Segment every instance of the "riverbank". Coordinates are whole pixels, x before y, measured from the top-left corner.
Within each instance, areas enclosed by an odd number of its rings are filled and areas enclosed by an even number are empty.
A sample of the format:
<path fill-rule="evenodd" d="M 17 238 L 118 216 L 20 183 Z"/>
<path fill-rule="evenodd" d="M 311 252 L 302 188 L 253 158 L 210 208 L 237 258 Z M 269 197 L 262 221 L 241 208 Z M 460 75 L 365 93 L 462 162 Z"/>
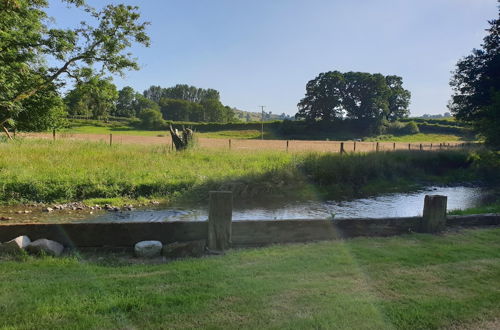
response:
<path fill-rule="evenodd" d="M 187 260 L 165 263 L 161 259 L 148 262 L 118 254 L 78 254 L 58 259 L 24 257 L 19 261 L 0 261 L 0 327 L 33 328 L 186 328 L 222 328 L 226 329 L 285 328 L 304 329 L 311 328 L 406 329 L 466 328 L 495 322 L 500 312 L 500 293 L 498 283 L 500 275 L 500 228 L 467 230 L 439 235 L 414 234 L 388 238 L 361 238 L 341 241 L 275 246 L 268 248 L 230 251 L 226 256 Z"/>
<path fill-rule="evenodd" d="M 287 153 L 283 151 L 253 151 L 193 150 L 179 153 L 169 151 L 167 146 L 109 145 L 102 143 L 75 141 L 19 140 L 12 143 L 0 143 L 0 203 L 7 204 L 38 203 L 59 203 L 83 201 L 88 205 L 146 203 L 152 200 L 190 204 L 205 202 L 209 190 L 232 190 L 236 200 L 242 202 L 261 199 L 314 200 L 330 199 L 336 200 L 375 195 L 379 193 L 409 191 L 430 184 L 444 185 L 477 182 L 491 182 L 490 177 L 496 175 L 497 158 L 486 162 L 489 172 L 482 167 L 482 156 L 467 150 L 435 151 L 404 151 L 349 154 L 315 153 Z"/>

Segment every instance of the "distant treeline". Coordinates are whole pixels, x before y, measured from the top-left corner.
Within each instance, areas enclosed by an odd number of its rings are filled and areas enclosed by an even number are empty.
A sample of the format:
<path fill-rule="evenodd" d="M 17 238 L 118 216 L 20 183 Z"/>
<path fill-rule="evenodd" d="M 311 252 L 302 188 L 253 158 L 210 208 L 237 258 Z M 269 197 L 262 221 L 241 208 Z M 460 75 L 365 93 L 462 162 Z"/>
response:
<path fill-rule="evenodd" d="M 297 121 L 285 120 L 258 122 L 231 122 L 227 123 L 207 122 L 171 121 L 160 119 L 158 120 L 156 127 L 147 129 L 163 131 L 168 130 L 170 125 L 176 128 L 188 127 L 198 132 L 213 132 L 231 130 L 259 130 L 263 127 L 266 132 L 271 132 L 275 137 L 290 139 L 356 139 L 372 135 L 370 131 L 365 124 L 355 120 L 345 120 L 329 122 L 310 122 L 302 120 Z M 412 118 L 402 120 L 393 122 L 385 122 L 379 129 L 379 134 L 403 135 L 420 133 L 453 134 L 461 136 L 470 136 L 473 132 L 470 128 L 457 126 L 454 121 L 445 121 L 451 125 L 440 124 L 440 120 L 430 120 L 424 121 Z M 137 118 L 110 117 L 109 120 L 115 123 L 106 123 L 96 120 L 74 120 L 72 125 L 115 126 L 121 126 L 126 125 L 137 128 L 143 128 L 144 122 Z"/>
<path fill-rule="evenodd" d="M 164 120 L 175 121 L 206 122 L 228 122 L 235 121 L 235 112 L 233 108 L 223 105 L 220 101 L 220 94 L 217 90 L 200 88 L 180 84 L 166 89 L 159 86 L 152 86 L 142 93 L 137 92 L 132 88 L 127 86 L 118 91 L 110 79 L 102 79 L 98 77 L 93 77 L 76 85 L 64 98 L 69 116 L 80 116 L 95 119 L 107 119 L 111 117 L 140 118 L 143 128 L 156 129 L 162 127 Z"/>

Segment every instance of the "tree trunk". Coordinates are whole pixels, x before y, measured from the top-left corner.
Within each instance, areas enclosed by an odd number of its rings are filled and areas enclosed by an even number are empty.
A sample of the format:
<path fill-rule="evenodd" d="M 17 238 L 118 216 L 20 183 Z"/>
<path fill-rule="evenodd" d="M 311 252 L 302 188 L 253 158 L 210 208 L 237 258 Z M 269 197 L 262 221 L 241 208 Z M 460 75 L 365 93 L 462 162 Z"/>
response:
<path fill-rule="evenodd" d="M 12 140 L 12 138 L 9 132 L 5 126 L 3 125 L 1 125 L 3 130 L 9 139 Z"/>
<path fill-rule="evenodd" d="M 187 149 L 191 144 L 192 146 L 193 138 L 193 132 L 191 129 L 187 128 L 187 129 L 183 127 L 182 131 L 180 132 L 176 129 L 174 130 L 171 125 L 170 127 L 170 131 L 172 139 L 173 142 L 177 151 L 183 150 Z"/>

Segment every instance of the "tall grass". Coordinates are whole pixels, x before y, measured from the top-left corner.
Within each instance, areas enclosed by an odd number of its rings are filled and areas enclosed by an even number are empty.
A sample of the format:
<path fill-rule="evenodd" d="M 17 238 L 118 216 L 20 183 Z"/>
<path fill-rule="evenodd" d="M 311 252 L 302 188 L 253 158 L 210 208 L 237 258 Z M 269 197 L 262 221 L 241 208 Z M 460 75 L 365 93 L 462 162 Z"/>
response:
<path fill-rule="evenodd" d="M 218 189 L 232 190 L 241 199 L 276 197 L 310 198 L 317 193 L 330 198 L 349 197 L 397 189 L 409 183 L 413 184 L 425 180 L 438 180 L 437 176 L 445 176 L 447 181 L 463 180 L 471 163 L 468 153 L 464 151 L 420 152 L 398 152 L 338 155 L 322 153 L 293 154 L 277 151 L 237 151 L 191 150 L 179 153 L 169 152 L 166 146 L 108 145 L 104 143 L 69 141 L 21 140 L 13 143 L 0 143 L 0 202 L 16 202 L 35 201 L 48 202 L 120 197 L 127 198 L 163 198 L 169 200 L 181 198 L 204 199 L 209 190 Z"/>

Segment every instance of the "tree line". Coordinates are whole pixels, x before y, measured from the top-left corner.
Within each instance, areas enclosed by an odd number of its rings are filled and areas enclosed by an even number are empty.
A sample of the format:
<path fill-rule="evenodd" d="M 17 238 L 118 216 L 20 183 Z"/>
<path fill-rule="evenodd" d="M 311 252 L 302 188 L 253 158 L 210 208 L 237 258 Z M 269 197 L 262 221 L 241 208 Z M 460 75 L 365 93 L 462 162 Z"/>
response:
<path fill-rule="evenodd" d="M 152 86 L 140 94 L 129 87 L 118 90 L 107 75 L 122 74 L 127 70 L 138 70 L 139 66 L 128 50 L 134 44 L 149 46 L 149 38 L 146 32 L 148 22 L 141 21 L 139 7 L 120 4 L 105 5 L 100 9 L 93 8 L 83 0 L 60 0 L 69 6 L 86 13 L 88 19 L 75 28 L 57 28 L 47 13 L 48 0 L 9 0 L 0 2 L 0 127 L 9 138 L 9 129 L 39 130 L 58 127 L 67 113 L 105 119 L 109 115 L 140 118 L 143 127 L 152 128 L 169 120 L 208 122 L 228 122 L 234 119 L 234 110 L 220 102 L 220 94 L 215 90 L 182 85 L 166 88 Z M 305 97 L 299 102 L 296 118 L 311 123 L 323 122 L 348 123 L 376 132 L 383 125 L 409 116 L 410 92 L 403 88 L 402 78 L 398 76 L 366 73 L 330 71 L 321 74 L 307 83 Z M 491 21 L 482 45 L 458 62 L 450 83 L 454 92 L 448 109 L 457 119 L 472 125 L 493 147 L 500 148 L 500 17 Z M 75 86 L 63 99 L 58 91 L 70 80 L 75 81 Z"/>
<path fill-rule="evenodd" d="M 75 88 L 68 92 L 64 99 L 69 115 L 84 116 L 95 119 L 104 119 L 110 116 L 131 118 L 135 117 L 141 119 L 145 127 L 150 128 L 160 125 L 161 120 L 200 122 L 229 122 L 234 120 L 234 111 L 231 107 L 223 105 L 220 101 L 220 93 L 214 89 L 204 89 L 180 84 L 165 89 L 159 86 L 151 86 L 141 94 L 128 85 L 119 91 L 110 79 L 92 76 L 76 84 Z"/>

